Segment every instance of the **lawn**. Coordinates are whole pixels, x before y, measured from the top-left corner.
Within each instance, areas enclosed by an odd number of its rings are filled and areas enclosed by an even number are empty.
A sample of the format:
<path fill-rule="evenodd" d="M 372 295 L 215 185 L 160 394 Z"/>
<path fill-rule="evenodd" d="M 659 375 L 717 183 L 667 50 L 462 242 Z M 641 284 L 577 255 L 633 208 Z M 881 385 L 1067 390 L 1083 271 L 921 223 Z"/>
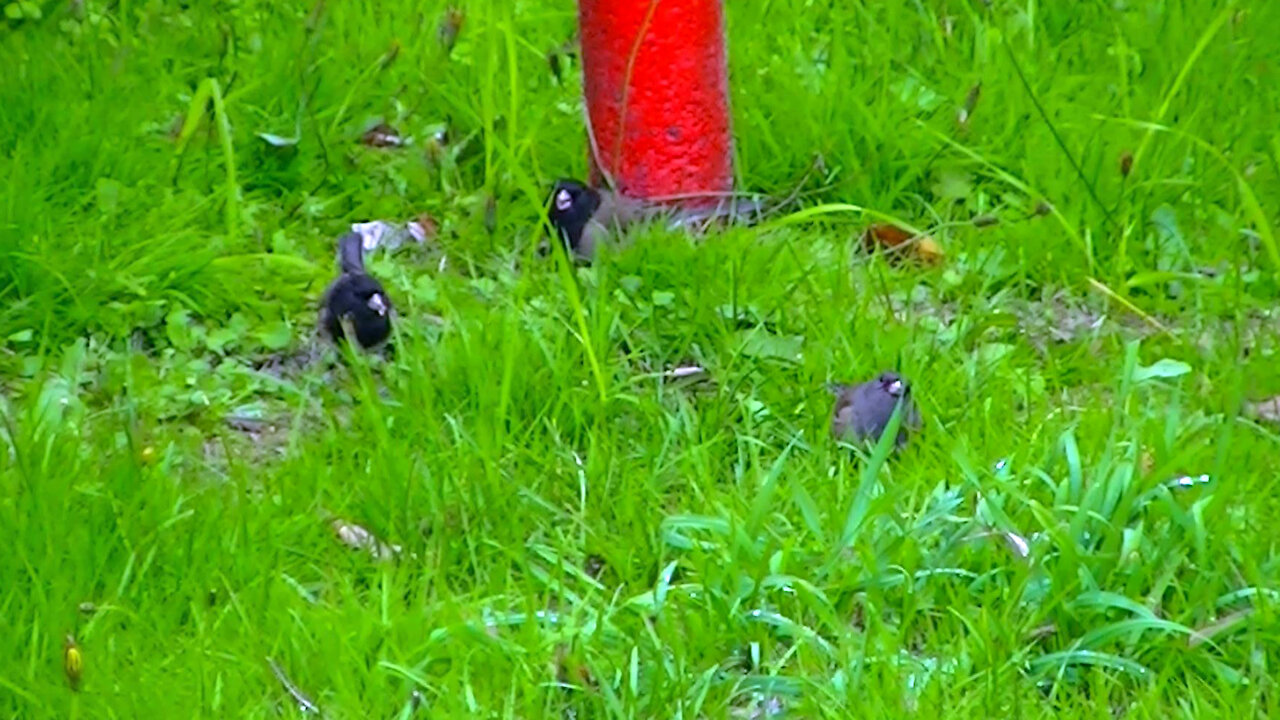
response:
<path fill-rule="evenodd" d="M 555 179 L 587 172 L 573 2 L 469 2 L 452 14 L 441 1 L 7 2 L 0 37 L 0 587 L 0 716 L 20 718 L 296 717 L 313 704 L 325 718 L 797 718 L 1280 717 L 1280 472 L 1276 471 L 1280 262 L 1275 220 L 1280 213 L 1280 3 L 1141 0 L 1106 2 L 735 0 L 727 4 L 738 187 L 794 202 L 756 223 L 694 236 L 657 225 L 636 228 L 588 268 L 538 254 L 545 193 Z M 313 337 L 318 299 L 335 272 L 334 240 L 355 221 L 430 218 L 429 238 L 369 258 L 399 310 L 391 357 L 336 352 Z M 911 380 L 925 423 L 902 453 L 841 446 L 829 436 L 830 381 L 860 381 L 892 367 Z M 858 237 L 873 220 L 923 229 L 944 254 L 936 263 L 864 253 Z M 401 133 L 403 147 L 371 147 L 360 138 L 378 120 Z M 76 690 L 63 667 L 69 635 L 84 667 Z M 364 531 L 379 539 L 372 550 L 350 547 Z M 692 364 L 706 372 L 683 380 L 670 371 Z"/>

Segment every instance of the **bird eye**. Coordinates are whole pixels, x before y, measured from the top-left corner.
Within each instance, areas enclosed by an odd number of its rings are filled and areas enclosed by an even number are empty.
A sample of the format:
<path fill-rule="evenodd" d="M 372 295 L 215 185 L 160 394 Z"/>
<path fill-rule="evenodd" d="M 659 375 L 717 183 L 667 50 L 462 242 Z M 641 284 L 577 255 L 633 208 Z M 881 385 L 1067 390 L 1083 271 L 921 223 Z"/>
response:
<path fill-rule="evenodd" d="M 554 200 L 554 204 L 556 209 L 561 212 L 566 211 L 572 206 L 572 198 L 568 190 L 564 189 L 560 189 L 556 194 Z"/>

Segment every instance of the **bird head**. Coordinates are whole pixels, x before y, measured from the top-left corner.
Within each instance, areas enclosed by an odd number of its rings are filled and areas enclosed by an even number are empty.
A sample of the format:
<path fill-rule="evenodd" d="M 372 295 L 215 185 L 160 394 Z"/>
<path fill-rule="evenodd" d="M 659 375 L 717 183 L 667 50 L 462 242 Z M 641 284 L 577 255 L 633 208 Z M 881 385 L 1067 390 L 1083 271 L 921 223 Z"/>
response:
<path fill-rule="evenodd" d="M 888 394 L 895 397 L 902 397 L 909 393 L 909 387 L 906 382 L 896 372 L 888 371 L 881 374 L 877 379 L 878 385 Z"/>
<path fill-rule="evenodd" d="M 362 306 L 378 316 L 383 318 L 390 311 L 391 303 L 380 283 L 368 275 L 361 274 L 348 276 L 349 287 L 358 307 Z"/>
<path fill-rule="evenodd" d="M 552 190 L 548 203 L 548 220 L 564 241 L 576 247 L 584 228 L 601 205 L 602 197 L 598 191 L 574 180 L 563 179 L 556 182 Z"/>

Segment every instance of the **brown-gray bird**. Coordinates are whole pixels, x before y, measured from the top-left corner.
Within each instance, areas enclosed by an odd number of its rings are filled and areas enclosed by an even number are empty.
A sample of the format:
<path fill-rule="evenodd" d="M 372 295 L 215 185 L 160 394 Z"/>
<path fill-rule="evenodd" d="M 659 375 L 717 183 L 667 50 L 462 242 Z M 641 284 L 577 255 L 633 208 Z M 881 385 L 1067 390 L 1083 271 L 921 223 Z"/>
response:
<path fill-rule="evenodd" d="M 921 425 L 921 416 L 910 396 L 910 385 L 897 372 L 885 371 L 874 379 L 858 385 L 834 384 L 828 387 L 836 396 L 831 425 L 833 435 L 838 439 L 857 442 L 877 442 L 883 433 L 896 406 L 902 402 L 903 407 L 896 444 L 899 448 L 906 444 L 908 431 L 919 429 Z"/>

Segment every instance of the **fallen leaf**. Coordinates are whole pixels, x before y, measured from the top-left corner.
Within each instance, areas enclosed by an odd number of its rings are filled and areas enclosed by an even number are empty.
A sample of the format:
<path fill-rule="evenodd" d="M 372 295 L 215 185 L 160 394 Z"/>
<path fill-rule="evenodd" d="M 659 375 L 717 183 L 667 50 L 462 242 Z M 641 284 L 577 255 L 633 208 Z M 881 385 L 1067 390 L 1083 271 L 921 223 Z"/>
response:
<path fill-rule="evenodd" d="M 381 541 L 371 532 L 362 526 L 347 522 L 341 519 L 335 519 L 330 523 L 339 540 L 350 548 L 369 552 L 377 560 L 384 560 L 393 558 L 401 553 L 402 547 L 398 545 L 389 545 Z"/>
<path fill-rule="evenodd" d="M 1275 423 L 1280 423 L 1280 396 L 1276 396 L 1257 402 L 1250 402 L 1246 403 L 1246 412 L 1253 417 L 1259 420 Z"/>
<path fill-rule="evenodd" d="M 892 250 L 897 248 L 915 237 L 911 233 L 894 225 L 880 223 L 876 223 L 867 227 L 862 236 L 864 247 L 869 251 L 873 251 L 877 248 L 881 247 Z"/>
<path fill-rule="evenodd" d="M 910 256 L 928 265 L 936 265 L 943 259 L 944 253 L 941 247 L 933 237 L 926 235 L 918 236 L 898 226 L 885 223 L 875 223 L 868 226 L 861 236 L 863 247 L 869 252 L 873 252 L 878 248 L 883 248 L 892 257 Z"/>
<path fill-rule="evenodd" d="M 413 220 L 408 223 L 408 231 L 413 238 L 420 243 L 425 243 L 433 240 L 439 235 L 439 224 L 433 216 L 427 213 L 422 213 Z"/>
<path fill-rule="evenodd" d="M 401 225 L 381 220 L 376 220 L 368 222 L 351 224 L 351 231 L 360 235 L 362 239 L 362 247 L 367 254 L 381 247 L 389 252 L 393 252 L 403 245 L 406 240 L 412 239 L 420 242 L 414 230 L 412 222 Z M 425 233 L 426 228 L 420 228 Z"/>
<path fill-rule="evenodd" d="M 663 374 L 664 377 L 670 379 L 680 379 L 702 375 L 706 373 L 705 369 L 699 366 L 692 365 L 690 366 L 681 366 L 665 372 Z"/>
<path fill-rule="evenodd" d="M 928 265 L 936 265 L 941 263 L 944 258 L 944 253 L 940 245 L 931 236 L 924 236 L 918 241 L 914 247 L 916 256 L 923 262 Z"/>
<path fill-rule="evenodd" d="M 378 122 L 361 135 L 360 142 L 366 146 L 380 148 L 402 147 L 405 142 L 397 130 L 385 122 Z"/>

